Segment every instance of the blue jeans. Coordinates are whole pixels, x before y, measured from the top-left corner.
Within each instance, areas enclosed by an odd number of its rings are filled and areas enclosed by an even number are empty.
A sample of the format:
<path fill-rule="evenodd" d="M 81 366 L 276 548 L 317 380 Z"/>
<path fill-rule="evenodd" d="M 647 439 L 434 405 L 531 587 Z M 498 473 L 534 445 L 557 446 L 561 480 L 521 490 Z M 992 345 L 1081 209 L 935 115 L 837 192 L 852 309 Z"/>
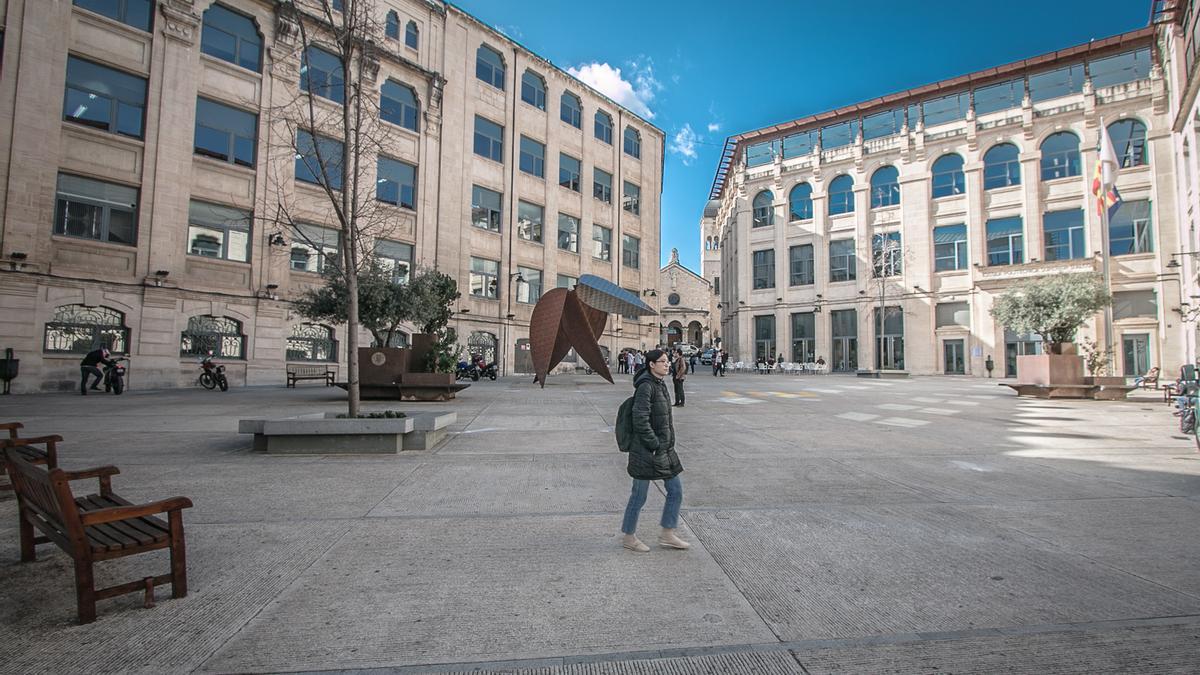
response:
<path fill-rule="evenodd" d="M 626 534 L 632 534 L 636 532 L 638 517 L 647 497 L 648 488 L 651 482 L 647 480 L 633 479 L 630 497 L 625 510 L 622 526 L 622 532 Z M 683 487 L 679 475 L 664 482 L 667 494 L 661 521 L 661 527 L 671 529 L 677 527 L 679 513 L 683 496 Z"/>

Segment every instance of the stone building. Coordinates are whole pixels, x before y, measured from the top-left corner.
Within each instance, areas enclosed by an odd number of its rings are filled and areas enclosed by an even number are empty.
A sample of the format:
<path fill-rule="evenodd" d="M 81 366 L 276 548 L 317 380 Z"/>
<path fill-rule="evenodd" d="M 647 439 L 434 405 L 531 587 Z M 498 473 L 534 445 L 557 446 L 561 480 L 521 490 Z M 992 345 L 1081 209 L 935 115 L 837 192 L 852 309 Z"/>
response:
<path fill-rule="evenodd" d="M 318 283 L 326 258 L 337 253 L 336 219 L 313 166 L 319 150 L 340 147 L 339 138 L 297 134 L 288 106 L 309 101 L 327 116 L 339 114 L 336 83 L 342 72 L 337 57 L 320 47 L 322 0 L 299 0 L 296 12 L 277 0 L 0 0 L 4 31 L 0 102 L 0 348 L 12 347 L 22 362 L 15 392 L 77 387 L 79 353 L 103 343 L 131 357 L 131 383 L 138 388 L 186 386 L 197 378 L 196 355 L 212 348 L 235 384 L 282 383 L 287 363 L 345 363 L 345 327 L 310 324 L 288 302 Z M 379 225 L 368 245 L 401 283 L 414 265 L 436 268 L 457 278 L 462 295 L 453 321 L 464 347 L 498 360 L 511 373 L 523 352 L 530 313 L 542 291 L 595 273 L 633 291 L 651 286 L 657 269 L 664 138 L 662 131 L 452 4 L 436 0 L 370 0 L 377 27 L 375 58 L 367 67 L 380 151 L 361 176 L 373 184 Z M 612 348 L 644 346 L 657 340 L 657 322 L 619 319 L 610 320 L 603 342 Z M 345 2 L 328 0 L 336 24 Z M 314 40 L 303 43 L 301 25 Z"/>
<path fill-rule="evenodd" d="M 912 372 L 983 375 L 990 357 L 998 375 L 1013 374 L 1016 356 L 1041 349 L 1037 336 L 1012 334 L 989 315 L 995 297 L 1020 279 L 1111 267 L 1116 368 L 1121 374 L 1139 374 L 1154 364 L 1174 369 L 1185 356 L 1178 279 L 1164 274 L 1179 241 L 1174 154 L 1168 92 L 1152 26 L 1146 28 L 737 135 L 728 139 L 701 224 L 706 248 L 704 274 L 720 288 L 721 332 L 731 353 L 742 361 L 778 352 L 797 362 L 823 356 L 835 371 L 894 367 Z M 1100 125 L 1107 127 L 1122 163 L 1117 187 L 1124 201 L 1112 220 L 1106 246 L 1091 190 Z M 1103 327 L 1098 320 L 1081 332 L 1103 341 Z"/>
<path fill-rule="evenodd" d="M 670 260 L 660 271 L 657 289 L 661 315 L 658 319 L 664 336 L 660 343 L 673 347 L 682 343 L 700 348 L 712 346 L 714 338 L 719 338 L 719 334 L 713 335 L 711 319 L 715 314 L 716 301 L 711 284 L 704 278 L 681 264 L 677 249 L 672 249 Z"/>

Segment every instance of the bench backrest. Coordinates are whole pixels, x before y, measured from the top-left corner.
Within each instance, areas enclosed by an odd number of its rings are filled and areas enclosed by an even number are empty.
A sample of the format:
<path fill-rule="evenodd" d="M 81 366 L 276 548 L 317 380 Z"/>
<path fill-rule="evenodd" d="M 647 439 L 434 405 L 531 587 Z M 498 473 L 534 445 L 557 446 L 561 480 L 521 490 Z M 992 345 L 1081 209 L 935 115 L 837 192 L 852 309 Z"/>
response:
<path fill-rule="evenodd" d="M 78 509 L 63 471 L 59 469 L 45 470 L 21 458 L 14 449 L 4 450 L 4 459 L 21 508 L 33 512 L 46 527 L 44 534 L 65 549 L 79 550 L 83 542 L 83 529 L 80 523 Z"/>
<path fill-rule="evenodd" d="M 287 372 L 297 375 L 303 376 L 316 375 L 325 375 L 328 369 L 328 366 L 322 365 L 305 365 L 295 366 L 289 365 L 287 368 Z"/>

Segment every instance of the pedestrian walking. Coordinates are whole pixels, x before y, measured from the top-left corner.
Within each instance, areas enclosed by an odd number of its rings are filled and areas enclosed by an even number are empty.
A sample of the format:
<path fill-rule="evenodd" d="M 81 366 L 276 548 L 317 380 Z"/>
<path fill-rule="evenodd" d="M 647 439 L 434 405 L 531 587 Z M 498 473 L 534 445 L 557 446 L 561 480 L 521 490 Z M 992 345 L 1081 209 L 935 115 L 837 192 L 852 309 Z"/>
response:
<path fill-rule="evenodd" d="M 724 377 L 727 369 L 727 365 L 730 357 L 726 350 L 722 350 L 720 357 L 720 376 Z"/>
<path fill-rule="evenodd" d="M 667 495 L 660 523 L 662 529 L 658 539 L 660 545 L 667 548 L 688 549 L 691 545 L 677 536 L 676 529 L 683 496 L 683 487 L 679 475 L 683 470 L 675 449 L 675 439 L 669 394 L 664 379 L 670 371 L 670 357 L 666 352 L 656 349 L 646 353 L 647 367 L 634 378 L 635 394 L 631 413 L 632 441 L 628 455 L 627 472 L 633 480 L 631 494 L 626 507 L 622 524 L 623 547 L 635 552 L 646 552 L 650 549 L 636 537 L 638 517 L 645 502 L 651 481 L 663 480 Z"/>
<path fill-rule="evenodd" d="M 674 407 L 684 407 L 685 401 L 684 386 L 684 382 L 687 376 L 687 366 L 682 354 L 682 349 L 676 352 L 672 377 L 674 388 Z"/>
<path fill-rule="evenodd" d="M 697 365 L 698 355 L 694 352 L 689 359 L 688 363 L 689 367 L 689 374 L 694 374 L 696 363 Z"/>

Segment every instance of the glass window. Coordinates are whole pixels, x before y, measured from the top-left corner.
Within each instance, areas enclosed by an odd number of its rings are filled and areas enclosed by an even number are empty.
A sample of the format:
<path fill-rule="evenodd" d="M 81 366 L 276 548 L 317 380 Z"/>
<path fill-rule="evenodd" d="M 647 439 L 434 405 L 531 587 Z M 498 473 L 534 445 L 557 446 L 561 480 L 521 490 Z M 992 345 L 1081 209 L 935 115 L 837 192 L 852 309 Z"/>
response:
<path fill-rule="evenodd" d="M 503 126 L 476 115 L 474 133 L 474 154 L 499 162 L 503 162 Z"/>
<path fill-rule="evenodd" d="M 984 155 L 984 189 L 988 190 L 1012 186 L 1020 184 L 1020 172 L 1019 151 L 1016 145 L 1009 143 L 1001 143 L 990 148 Z"/>
<path fill-rule="evenodd" d="M 54 234 L 120 244 L 136 245 L 138 192 L 136 188 L 60 173 L 57 180 L 56 214 L 54 228 Z"/>
<path fill-rule="evenodd" d="M 594 188 L 593 193 L 595 198 L 605 203 L 611 204 L 612 200 L 612 174 L 605 171 L 597 167 L 594 167 Z"/>
<path fill-rule="evenodd" d="M 261 72 L 262 39 L 258 32 L 253 20 L 249 17 L 218 4 L 213 4 L 204 12 L 201 42 L 201 51 L 208 55 L 256 72 Z"/>
<path fill-rule="evenodd" d="M 189 202 L 188 254 L 198 256 L 244 262 L 249 260 L 252 213 L 231 207 L 193 200 Z"/>
<path fill-rule="evenodd" d="M 1023 224 L 1020 215 L 1006 218 L 989 219 L 986 223 L 988 266 L 1000 266 L 1024 263 L 1023 246 Z"/>
<path fill-rule="evenodd" d="M 419 29 L 416 23 L 410 20 L 406 25 L 405 34 L 405 46 L 412 49 L 418 49 L 419 45 Z"/>
<path fill-rule="evenodd" d="M 753 200 L 753 227 L 761 227 L 772 226 L 774 222 L 774 208 L 773 203 L 774 197 L 772 192 L 767 189 L 758 193 Z"/>
<path fill-rule="evenodd" d="M 517 301 L 522 303 L 533 304 L 539 300 L 543 292 L 543 275 L 541 270 L 518 266 L 518 272 L 521 279 L 517 283 Z"/>
<path fill-rule="evenodd" d="M 592 230 L 593 232 L 593 258 L 605 261 L 611 261 L 612 233 L 611 228 L 593 224 Z"/>
<path fill-rule="evenodd" d="M 570 290 L 574 288 L 578 282 L 578 278 L 570 275 L 558 274 L 556 281 L 556 288 L 564 288 Z"/>
<path fill-rule="evenodd" d="M 839 282 L 852 281 L 856 279 L 856 262 L 855 241 L 851 239 L 832 240 L 829 245 L 830 265 L 830 282 Z"/>
<path fill-rule="evenodd" d="M 1030 75 L 1028 79 L 1031 102 L 1035 103 L 1072 94 L 1081 92 L 1084 78 L 1084 67 L 1082 63 L 1064 67 L 1051 71 Z"/>
<path fill-rule="evenodd" d="M 319 273 L 325 272 L 326 264 L 338 265 L 340 252 L 339 231 L 314 225 L 299 223 L 294 228 L 290 254 L 289 265 L 292 270 Z"/>
<path fill-rule="evenodd" d="M 469 291 L 472 296 L 490 299 L 498 299 L 498 285 L 499 263 L 492 260 L 470 257 Z"/>
<path fill-rule="evenodd" d="M 564 153 L 560 153 L 559 172 L 559 185 L 566 188 L 577 192 L 581 191 L 581 161 Z"/>
<path fill-rule="evenodd" d="M 344 12 L 344 0 L 329 0 L 329 5 L 332 10 L 340 12 Z"/>
<path fill-rule="evenodd" d="M 377 172 L 377 200 L 410 209 L 415 209 L 416 167 L 410 164 L 379 155 L 378 159 Z"/>
<path fill-rule="evenodd" d="M 343 145 L 341 141 L 321 136 L 314 138 L 308 131 L 297 130 L 295 171 L 297 180 L 320 185 L 327 184 L 332 190 L 342 190 L 344 176 L 342 168 L 343 158 Z"/>
<path fill-rule="evenodd" d="M 571 92 L 564 92 L 560 98 L 560 119 L 574 127 L 581 128 L 582 110 L 582 105 L 579 98 Z"/>
<path fill-rule="evenodd" d="M 811 285 L 815 283 L 814 254 L 814 247 L 810 244 L 790 246 L 789 253 L 789 261 L 790 273 L 789 286 Z"/>
<path fill-rule="evenodd" d="M 805 131 L 785 137 L 782 141 L 782 155 L 784 159 L 807 155 L 815 148 L 819 139 L 819 132 L 815 131 Z"/>
<path fill-rule="evenodd" d="M 300 83 L 302 90 L 338 103 L 344 103 L 344 75 L 343 64 L 338 56 L 314 46 L 310 46 L 304 51 L 301 63 Z"/>
<path fill-rule="evenodd" d="M 293 325 L 286 346 L 286 360 L 291 361 L 324 362 L 337 362 L 337 342 L 334 337 L 334 330 L 330 327 L 318 324 L 304 323 Z"/>
<path fill-rule="evenodd" d="M 242 324 L 233 318 L 206 315 L 189 317 L 187 329 L 181 333 L 180 355 L 185 357 L 211 355 L 227 359 L 243 359 L 245 355 L 245 336 L 242 332 Z"/>
<path fill-rule="evenodd" d="M 877 208 L 896 205 L 900 203 L 900 190 L 898 180 L 898 170 L 893 166 L 885 166 L 878 169 L 872 174 L 870 182 L 871 190 L 871 208 Z"/>
<path fill-rule="evenodd" d="M 536 73 L 530 70 L 526 70 L 522 75 L 521 96 L 521 100 L 541 110 L 546 111 L 546 87 L 544 79 Z"/>
<path fill-rule="evenodd" d="M 506 71 L 502 57 L 498 52 L 486 45 L 479 45 L 476 56 L 476 78 L 481 80 L 500 90 L 504 90 Z"/>
<path fill-rule="evenodd" d="M 74 0 L 74 5 L 102 15 L 143 31 L 149 32 L 153 15 L 153 3 L 149 0 Z"/>
<path fill-rule="evenodd" d="M 1064 131 L 1052 134 L 1043 141 L 1041 148 L 1041 172 L 1043 181 L 1075 176 L 1079 176 L 1081 172 L 1079 146 L 1079 139 L 1074 133 Z"/>
<path fill-rule="evenodd" d="M 969 106 L 970 101 L 968 92 L 962 92 L 922 102 L 922 109 L 925 126 L 929 127 L 954 121 L 965 119 Z"/>
<path fill-rule="evenodd" d="M 624 153 L 634 158 L 640 158 L 641 154 L 641 138 L 639 133 L 632 127 L 627 126 L 624 131 L 623 142 Z"/>
<path fill-rule="evenodd" d="M 104 346 L 115 354 L 127 354 L 129 341 L 129 328 L 125 326 L 125 314 L 107 307 L 76 304 L 57 307 L 52 318 L 45 326 L 43 347 L 45 352 L 84 354 Z"/>
<path fill-rule="evenodd" d="M 640 186 L 627 181 L 623 181 L 623 209 L 630 212 L 635 215 L 640 215 Z"/>
<path fill-rule="evenodd" d="M 777 152 L 777 145 L 775 141 L 753 144 L 746 149 L 746 166 L 751 168 L 768 164 L 774 161 Z"/>
<path fill-rule="evenodd" d="M 502 215 L 502 193 L 476 185 L 472 185 L 472 223 L 475 227 L 496 232 L 500 232 Z"/>
<path fill-rule="evenodd" d="M 964 162 L 961 156 L 951 153 L 941 157 L 933 163 L 931 185 L 933 198 L 938 198 L 963 194 L 965 190 L 965 179 L 963 170 Z"/>
<path fill-rule="evenodd" d="M 393 10 L 387 13 L 385 24 L 385 37 L 398 40 L 400 36 L 399 19 L 397 12 Z"/>
<path fill-rule="evenodd" d="M 197 98 L 194 140 L 194 153 L 200 155 L 251 168 L 255 166 L 256 143 L 258 118 L 255 114 L 202 98 Z"/>
<path fill-rule="evenodd" d="M 812 312 L 792 313 L 792 361 L 799 363 L 810 363 L 815 361 L 815 314 Z"/>
<path fill-rule="evenodd" d="M 594 116 L 594 134 L 595 138 L 607 144 L 612 145 L 612 140 L 613 124 L 611 116 L 601 110 L 597 110 Z"/>
<path fill-rule="evenodd" d="M 828 204 L 828 215 L 834 215 L 852 213 L 854 209 L 853 177 L 843 174 L 832 180 L 829 185 Z"/>
<path fill-rule="evenodd" d="M 1138 50 L 1112 56 L 1089 61 L 1088 70 L 1094 87 L 1099 88 L 1117 85 L 1148 78 L 1152 65 L 1150 48 L 1144 48 Z"/>
<path fill-rule="evenodd" d="M 1022 104 L 1025 91 L 1025 82 L 1023 78 L 1006 81 L 975 89 L 973 93 L 975 112 L 977 116 L 1014 108 L 1019 108 Z"/>
<path fill-rule="evenodd" d="M 1121 201 L 1110 219 L 1110 256 L 1144 253 L 1149 253 L 1154 250 L 1150 203 L 1148 200 Z"/>
<path fill-rule="evenodd" d="M 774 359 L 776 355 L 775 342 L 775 317 L 771 315 L 754 317 L 755 344 L 755 358 L 764 360 Z"/>
<path fill-rule="evenodd" d="M 903 260 L 903 252 L 900 232 L 879 233 L 872 237 L 872 274 L 873 278 L 896 276 L 902 274 Z"/>
<path fill-rule="evenodd" d="M 774 249 L 767 249 L 753 252 L 753 286 L 754 290 L 773 288 L 775 287 L 775 253 Z"/>
<path fill-rule="evenodd" d="M 389 273 L 394 283 L 403 284 L 410 280 L 414 247 L 410 244 L 381 239 L 376 239 L 375 244 L 375 256 L 385 271 Z"/>
<path fill-rule="evenodd" d="M 968 252 L 967 229 L 965 224 L 934 227 L 934 238 L 935 272 L 941 272 L 968 269 Z"/>
<path fill-rule="evenodd" d="M 408 86 L 389 79 L 381 87 L 380 115 L 381 119 L 413 131 L 419 131 L 419 108 L 414 90 Z"/>
<path fill-rule="evenodd" d="M 808 183 L 800 183 L 793 187 L 789 194 L 789 221 L 810 220 L 813 216 L 812 187 Z"/>
<path fill-rule="evenodd" d="M 1071 209 L 1043 213 L 1044 259 L 1048 261 L 1075 259 L 1086 257 L 1084 237 L 1084 213 L 1082 209 Z"/>
<path fill-rule="evenodd" d="M 1139 120 L 1127 119 L 1118 121 L 1108 125 L 1107 129 L 1121 168 L 1148 165 L 1148 157 L 1146 151 L 1146 127 Z"/>
<path fill-rule="evenodd" d="M 72 56 L 68 55 L 63 114 L 65 120 L 93 127 L 105 131 L 140 139 L 143 135 L 143 122 L 146 99 L 146 79 Z"/>
<path fill-rule="evenodd" d="M 1113 320 L 1142 317 L 1149 318 L 1157 317 L 1158 313 L 1156 293 L 1152 288 L 1146 290 L 1124 291 L 1117 291 L 1113 293 Z"/>
<path fill-rule="evenodd" d="M 626 267 L 637 269 L 640 267 L 640 239 L 629 235 L 622 235 L 622 264 Z"/>
<path fill-rule="evenodd" d="M 862 118 L 862 134 L 865 141 L 899 134 L 904 126 L 904 111 L 902 108 L 885 111 Z"/>
<path fill-rule="evenodd" d="M 539 142 L 522 135 L 520 139 L 519 166 L 521 171 L 540 178 L 544 178 L 545 172 L 545 146 Z"/>
<path fill-rule="evenodd" d="M 820 141 L 822 150 L 829 150 L 849 145 L 856 140 L 858 125 L 857 119 L 823 127 L 820 131 Z"/>
<path fill-rule="evenodd" d="M 558 214 L 558 248 L 562 250 L 578 253 L 579 218 L 562 213 Z"/>
<path fill-rule="evenodd" d="M 969 303 L 965 301 L 953 302 L 938 303 L 935 309 L 936 323 L 936 327 L 959 326 L 970 327 L 970 310 Z"/>
<path fill-rule="evenodd" d="M 539 243 L 543 243 L 543 230 L 544 210 L 542 206 L 518 200 L 517 231 L 519 237 L 524 240 Z"/>

